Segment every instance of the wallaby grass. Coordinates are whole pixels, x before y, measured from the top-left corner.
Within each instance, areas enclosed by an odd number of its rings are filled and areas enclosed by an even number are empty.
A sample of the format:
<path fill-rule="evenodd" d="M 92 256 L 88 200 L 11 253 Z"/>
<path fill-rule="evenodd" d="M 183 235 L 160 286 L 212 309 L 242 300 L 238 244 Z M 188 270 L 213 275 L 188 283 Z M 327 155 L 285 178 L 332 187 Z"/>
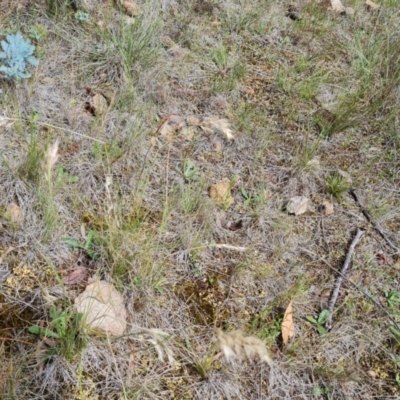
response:
<path fill-rule="evenodd" d="M 286 16 L 289 3 L 274 1 L 141 1 L 139 15 L 130 21 L 115 2 L 63 2 L 48 0 L 18 8 L 13 4 L 0 19 L 2 36 L 20 30 L 25 37 L 37 23 L 47 32 L 36 42 L 40 62 L 31 79 L 18 83 L 1 81 L 0 115 L 14 122 L 10 128 L 0 124 L 0 257 L 5 254 L 0 267 L 0 392 L 3 398 L 82 399 L 186 399 L 365 398 L 399 396 L 399 339 L 389 318 L 370 300 L 345 280 L 334 312 L 332 330 L 322 336 L 308 320 L 326 308 L 336 275 L 327 265 L 340 269 L 357 226 L 368 230 L 356 249 L 347 277 L 374 298 L 398 322 L 399 258 L 367 221 L 347 190 L 354 187 L 368 212 L 398 248 L 400 240 L 399 187 L 399 37 L 397 1 L 382 1 L 378 12 L 369 12 L 360 0 L 345 2 L 356 10 L 353 16 L 335 15 L 321 2 L 299 2 L 297 22 Z M 65 288 L 60 278 L 82 263 L 92 275 L 113 283 L 126 299 L 129 329 L 125 337 L 111 340 L 94 336 L 74 324 L 73 301 L 83 287 Z M 215 328 L 238 329 L 264 340 L 274 362 L 272 368 L 256 362 L 229 363 L 218 355 L 213 339 Z M 194 131 L 191 140 L 180 134 L 171 139 L 153 135 L 162 117 L 171 114 L 228 118 L 236 138 L 229 142 L 221 132 Z M 55 326 L 49 311 L 52 305 L 68 313 L 69 332 L 78 331 L 50 344 L 27 330 L 41 320 L 44 328 Z M 234 203 L 228 207 L 209 198 L 209 186 L 228 178 Z M 296 334 L 285 347 L 281 340 L 281 327 L 284 311 L 292 299 Z M 93 260 L 82 250 L 68 247 L 62 239 L 68 237 L 84 242 L 82 232 L 95 231 L 92 249 L 99 256 Z M 294 217 L 283 210 L 286 200 L 299 195 L 311 198 L 308 213 Z M 59 158 L 49 181 L 44 178 L 43 162 L 46 152 L 59 136 Z M 108 105 L 105 114 L 93 116 L 85 110 L 91 91 L 104 95 Z M 13 202 L 22 210 L 22 222 L 13 220 L 6 208 Z M 334 213 L 327 217 L 319 208 L 326 199 L 334 204 Z M 78 10 L 89 13 L 89 23 L 79 23 L 73 14 Z M 239 230 L 226 229 L 226 223 L 241 221 Z M 42 359 L 48 350 L 61 348 L 50 359 Z M 172 354 L 176 362 L 167 363 Z"/>

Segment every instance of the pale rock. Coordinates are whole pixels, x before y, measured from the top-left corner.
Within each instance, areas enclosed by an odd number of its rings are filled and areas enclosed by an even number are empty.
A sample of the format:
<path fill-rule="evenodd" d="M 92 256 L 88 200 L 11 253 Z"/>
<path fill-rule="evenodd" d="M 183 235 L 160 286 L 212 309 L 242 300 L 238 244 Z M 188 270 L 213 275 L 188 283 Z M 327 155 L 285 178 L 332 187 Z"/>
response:
<path fill-rule="evenodd" d="M 116 289 L 113 285 L 104 281 L 97 280 L 86 287 L 85 291 L 78 296 L 74 301 L 76 311 L 84 314 L 84 321 L 88 327 L 96 331 L 115 337 L 123 335 L 126 331 L 127 319 L 127 314 L 122 295 Z"/>
<path fill-rule="evenodd" d="M 289 214 L 299 215 L 303 214 L 307 211 L 309 200 L 307 197 L 301 196 L 295 196 L 291 198 L 287 204 L 286 209 Z"/>

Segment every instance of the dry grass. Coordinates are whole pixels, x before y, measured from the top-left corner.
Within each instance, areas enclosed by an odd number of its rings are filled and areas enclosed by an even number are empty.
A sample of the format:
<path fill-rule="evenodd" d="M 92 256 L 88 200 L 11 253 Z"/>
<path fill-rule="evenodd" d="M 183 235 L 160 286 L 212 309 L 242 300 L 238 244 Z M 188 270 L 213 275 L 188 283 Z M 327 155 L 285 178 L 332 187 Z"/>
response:
<path fill-rule="evenodd" d="M 326 309 L 335 278 L 326 262 L 340 270 L 357 226 L 368 231 L 357 247 L 347 277 L 375 299 L 398 322 L 399 256 L 368 222 L 347 190 L 355 187 L 367 211 L 396 246 L 400 247 L 399 105 L 400 55 L 397 1 L 383 0 L 379 11 L 369 12 L 361 0 L 345 2 L 356 10 L 353 16 L 335 15 L 321 2 L 296 1 L 296 22 L 288 17 L 288 1 L 137 1 L 141 11 L 132 22 L 114 2 L 73 1 L 73 8 L 55 0 L 36 2 L 12 2 L 0 18 L 2 36 L 20 30 L 26 38 L 34 24 L 40 24 L 46 33 L 36 44 L 40 63 L 29 80 L 18 83 L 1 80 L 0 109 L 0 352 L 0 394 L 5 399 L 235 399 L 319 398 L 346 399 L 400 396 L 399 340 L 389 329 L 393 324 L 384 312 L 350 284 L 343 282 L 333 317 L 333 329 L 323 336 L 306 318 Z M 114 340 L 91 336 L 78 327 L 76 336 L 63 338 L 63 346 L 28 332 L 31 325 L 55 326 L 48 313 L 52 304 L 73 315 L 71 304 L 85 286 L 63 287 L 61 277 L 79 265 L 88 269 L 88 274 L 113 283 L 124 296 L 130 327 L 126 336 Z M 295 336 L 283 347 L 280 332 L 284 311 L 292 299 Z M 287 215 L 283 206 L 292 196 L 306 196 L 311 200 L 308 212 L 300 216 Z M 100 256 L 93 259 L 85 251 L 68 247 L 62 238 L 69 237 L 81 242 L 89 230 L 97 232 L 91 249 Z M 237 335 L 247 344 L 236 346 L 234 363 L 217 354 L 219 341 Z M 227 205 L 210 198 L 209 187 L 228 181 L 232 200 Z M 101 113 L 91 108 L 93 93 L 102 94 L 108 106 Z M 334 213 L 326 217 L 319 206 L 327 199 L 334 204 Z M 74 7 L 90 15 L 90 23 L 77 22 Z M 55 143 L 59 143 L 51 161 L 45 159 Z M 273 363 L 271 367 L 257 359 L 256 354 Z M 256 352 L 246 347 L 248 342 L 258 345 Z"/>

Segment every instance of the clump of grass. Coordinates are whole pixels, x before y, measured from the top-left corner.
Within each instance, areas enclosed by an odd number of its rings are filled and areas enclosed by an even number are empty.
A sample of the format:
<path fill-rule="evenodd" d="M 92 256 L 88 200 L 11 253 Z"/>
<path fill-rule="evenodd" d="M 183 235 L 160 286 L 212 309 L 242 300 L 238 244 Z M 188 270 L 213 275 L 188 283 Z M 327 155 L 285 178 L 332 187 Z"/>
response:
<path fill-rule="evenodd" d="M 329 175 L 327 179 L 326 180 L 326 188 L 328 192 L 329 193 L 334 197 L 338 199 L 341 199 L 346 192 L 350 189 L 350 185 L 347 179 L 341 175 L 337 172 L 332 173 L 334 174 Z"/>

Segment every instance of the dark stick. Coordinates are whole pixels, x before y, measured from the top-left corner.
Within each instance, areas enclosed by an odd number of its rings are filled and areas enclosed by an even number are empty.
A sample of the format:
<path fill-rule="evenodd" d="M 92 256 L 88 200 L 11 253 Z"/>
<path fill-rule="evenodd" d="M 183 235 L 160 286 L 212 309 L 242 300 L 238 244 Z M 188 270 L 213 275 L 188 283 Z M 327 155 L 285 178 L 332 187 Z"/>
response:
<path fill-rule="evenodd" d="M 344 263 L 340 271 L 340 275 L 336 279 L 334 286 L 328 305 L 329 316 L 326 321 L 325 325 L 327 329 L 331 329 L 332 325 L 332 318 L 333 312 L 335 305 L 344 276 L 350 264 L 352 256 L 356 246 L 362 237 L 366 233 L 359 228 L 357 228 L 356 236 L 354 238 L 351 244 Z"/>
<path fill-rule="evenodd" d="M 389 319 L 394 325 L 399 332 L 400 332 L 400 327 L 398 323 L 382 305 L 370 295 L 359 286 L 349 279 L 338 270 L 335 268 L 327 261 L 322 257 L 318 258 L 323 262 L 332 270 L 339 275 L 346 281 L 349 283 L 359 291 L 366 297 L 374 303 L 376 307 L 382 311 Z M 318 257 L 318 255 L 306 249 L 302 248 L 301 250 L 310 255 L 316 257 Z"/>
<path fill-rule="evenodd" d="M 369 213 L 363 206 L 359 199 L 357 194 L 354 189 L 351 189 L 350 192 L 356 203 L 357 203 L 366 219 L 371 223 L 374 228 L 386 242 L 391 248 L 397 252 L 399 252 L 400 251 L 387 236 L 383 231 L 379 225 L 374 221 Z"/>

